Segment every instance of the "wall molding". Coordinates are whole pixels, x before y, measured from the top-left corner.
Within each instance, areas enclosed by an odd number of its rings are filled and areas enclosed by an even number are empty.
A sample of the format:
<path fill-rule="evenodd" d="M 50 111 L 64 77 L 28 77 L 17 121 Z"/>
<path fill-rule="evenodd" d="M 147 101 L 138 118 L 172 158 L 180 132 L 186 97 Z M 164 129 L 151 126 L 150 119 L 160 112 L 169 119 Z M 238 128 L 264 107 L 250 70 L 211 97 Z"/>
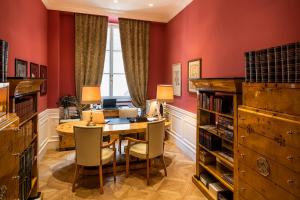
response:
<path fill-rule="evenodd" d="M 197 118 L 196 114 L 187 111 L 177 107 L 171 105 L 167 105 L 167 107 L 169 111 L 169 118 L 171 122 L 171 127 L 166 131 L 168 132 L 170 136 L 174 138 L 176 143 L 180 149 L 192 159 L 195 160 L 196 156 L 196 130 Z"/>

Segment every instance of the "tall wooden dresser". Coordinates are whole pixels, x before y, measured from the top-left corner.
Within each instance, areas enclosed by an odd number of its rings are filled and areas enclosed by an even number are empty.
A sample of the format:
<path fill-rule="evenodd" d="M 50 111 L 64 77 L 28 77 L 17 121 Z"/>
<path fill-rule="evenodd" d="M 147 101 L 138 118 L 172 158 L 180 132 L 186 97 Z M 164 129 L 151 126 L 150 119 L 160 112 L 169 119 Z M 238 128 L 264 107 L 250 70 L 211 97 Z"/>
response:
<path fill-rule="evenodd" d="M 238 108 L 238 146 L 236 154 L 238 157 L 238 174 L 237 191 L 238 199 L 247 200 L 284 200 L 293 200 L 300 199 L 300 84 L 292 84 L 282 83 L 278 84 L 272 83 L 243 83 L 243 105 Z"/>

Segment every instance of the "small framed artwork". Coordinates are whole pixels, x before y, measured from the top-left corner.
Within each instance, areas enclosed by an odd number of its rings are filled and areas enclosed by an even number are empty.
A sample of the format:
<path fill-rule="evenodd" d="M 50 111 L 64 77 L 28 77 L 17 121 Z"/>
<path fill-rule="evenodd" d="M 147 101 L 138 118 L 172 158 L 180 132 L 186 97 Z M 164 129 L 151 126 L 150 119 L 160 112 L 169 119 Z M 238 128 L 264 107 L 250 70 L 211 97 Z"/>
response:
<path fill-rule="evenodd" d="M 40 89 L 40 95 L 42 96 L 47 94 L 47 66 L 41 65 L 40 66 L 40 78 L 45 79 L 43 83 L 41 84 Z"/>
<path fill-rule="evenodd" d="M 38 78 L 39 76 L 39 65 L 31 62 L 30 65 L 30 78 Z"/>
<path fill-rule="evenodd" d="M 173 64 L 172 67 L 172 79 L 174 94 L 174 96 L 181 96 L 181 64 L 179 63 L 175 64 Z"/>
<path fill-rule="evenodd" d="M 188 91 L 191 92 L 196 92 L 196 88 L 195 87 L 190 80 L 191 79 L 197 79 L 201 78 L 202 74 L 202 60 L 200 59 L 196 59 L 188 61 Z"/>
<path fill-rule="evenodd" d="M 18 77 L 27 78 L 27 61 L 26 61 L 19 59 L 16 58 L 15 61 L 15 77 Z"/>

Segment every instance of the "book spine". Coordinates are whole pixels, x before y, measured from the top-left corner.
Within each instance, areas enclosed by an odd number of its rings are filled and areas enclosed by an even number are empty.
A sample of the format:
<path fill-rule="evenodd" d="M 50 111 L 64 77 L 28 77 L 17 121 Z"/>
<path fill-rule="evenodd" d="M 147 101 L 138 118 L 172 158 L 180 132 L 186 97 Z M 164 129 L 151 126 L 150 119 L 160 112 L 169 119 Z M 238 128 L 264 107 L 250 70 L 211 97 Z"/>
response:
<path fill-rule="evenodd" d="M 250 82 L 255 82 L 256 80 L 256 76 L 255 71 L 256 73 L 255 68 L 255 53 L 254 51 L 249 53 L 249 57 L 250 73 Z"/>
<path fill-rule="evenodd" d="M 286 45 L 282 45 L 281 48 L 281 55 L 282 71 L 282 82 L 288 82 L 287 69 L 287 47 Z"/>
<path fill-rule="evenodd" d="M 260 59 L 261 75 L 261 81 L 265 83 L 268 82 L 268 70 L 267 55 L 267 50 L 262 50 L 260 55 Z"/>
<path fill-rule="evenodd" d="M 256 78 L 256 82 L 261 82 L 261 75 L 260 60 L 260 51 L 256 51 L 255 54 L 255 70 Z"/>
<path fill-rule="evenodd" d="M 268 68 L 268 82 L 270 83 L 275 82 L 275 55 L 274 48 L 269 48 L 267 51 Z"/>
<path fill-rule="evenodd" d="M 248 82 L 250 81 L 250 69 L 249 54 L 251 53 L 247 52 L 245 54 L 245 61 L 246 59 L 245 68 L 245 81 Z"/>
<path fill-rule="evenodd" d="M 296 69 L 295 76 L 295 81 L 296 83 L 300 83 L 300 42 L 297 42 L 296 44 L 296 48 L 295 63 L 296 63 L 295 66 L 296 66 L 295 71 Z"/>
<path fill-rule="evenodd" d="M 281 47 L 279 46 L 277 47 L 275 47 L 275 82 L 277 83 L 281 83 L 282 81 L 282 69 L 281 54 Z"/>
<path fill-rule="evenodd" d="M 295 51 L 296 47 L 295 49 L 295 43 L 291 44 L 288 44 L 287 47 L 287 66 L 288 78 L 288 82 L 290 83 L 294 83 L 295 81 Z"/>

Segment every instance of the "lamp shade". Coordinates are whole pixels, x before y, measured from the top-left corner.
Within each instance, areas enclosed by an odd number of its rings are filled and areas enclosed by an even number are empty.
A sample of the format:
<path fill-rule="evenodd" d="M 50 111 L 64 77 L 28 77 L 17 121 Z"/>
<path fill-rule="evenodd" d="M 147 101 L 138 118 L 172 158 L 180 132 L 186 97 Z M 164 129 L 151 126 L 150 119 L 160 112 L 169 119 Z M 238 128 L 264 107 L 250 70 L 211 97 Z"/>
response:
<path fill-rule="evenodd" d="M 174 98 L 173 95 L 173 86 L 171 85 L 157 85 L 157 91 L 156 98 L 158 101 L 171 102 L 172 102 Z"/>
<path fill-rule="evenodd" d="M 99 104 L 101 99 L 101 97 L 100 86 L 83 86 L 81 92 L 81 103 L 84 104 Z"/>

